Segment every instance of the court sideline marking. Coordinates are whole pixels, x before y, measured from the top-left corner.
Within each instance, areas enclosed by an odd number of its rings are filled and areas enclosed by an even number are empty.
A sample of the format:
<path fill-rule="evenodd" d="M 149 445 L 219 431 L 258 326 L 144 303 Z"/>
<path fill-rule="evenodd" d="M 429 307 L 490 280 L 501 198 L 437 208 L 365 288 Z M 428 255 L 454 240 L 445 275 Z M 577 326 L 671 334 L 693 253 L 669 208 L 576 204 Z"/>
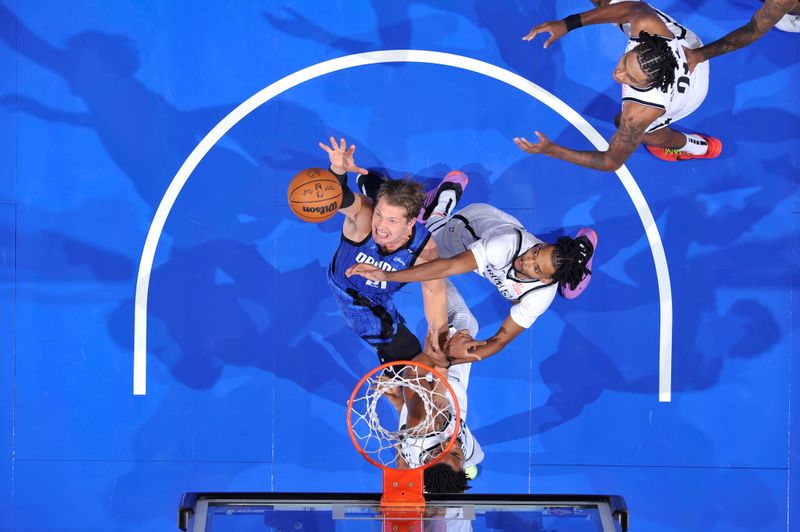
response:
<path fill-rule="evenodd" d="M 293 73 L 271 84 L 246 100 L 227 115 L 203 138 L 184 162 L 171 182 L 160 203 L 149 228 L 139 265 L 135 297 L 134 330 L 133 395 L 146 395 L 147 309 L 149 286 L 156 249 L 167 218 L 180 192 L 199 163 L 215 144 L 234 126 L 254 110 L 271 99 L 296 86 L 324 75 L 351 68 L 367 65 L 400 62 L 436 64 L 474 72 L 503 82 L 533 97 L 549 107 L 578 129 L 598 150 L 606 150 L 609 144 L 582 116 L 554 95 L 529 80 L 502 68 L 476 59 L 449 53 L 420 50 L 383 50 L 344 56 L 319 63 Z M 660 316 L 659 331 L 659 384 L 658 397 L 660 402 L 671 402 L 672 330 L 672 303 L 670 278 L 662 241 L 650 209 L 634 178 L 625 165 L 615 172 L 633 203 L 644 227 L 655 265 L 659 295 Z"/>

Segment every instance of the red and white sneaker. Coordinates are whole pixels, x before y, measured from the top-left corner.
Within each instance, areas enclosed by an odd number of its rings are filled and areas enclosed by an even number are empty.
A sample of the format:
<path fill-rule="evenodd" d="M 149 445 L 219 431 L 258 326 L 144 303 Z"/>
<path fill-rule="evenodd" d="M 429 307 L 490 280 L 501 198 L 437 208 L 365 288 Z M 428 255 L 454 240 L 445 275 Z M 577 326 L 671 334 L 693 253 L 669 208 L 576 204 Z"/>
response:
<path fill-rule="evenodd" d="M 438 203 L 440 193 L 445 190 L 453 190 L 456 196 L 456 200 L 453 205 L 448 205 L 445 212 L 440 214 L 446 217 L 450 215 L 453 211 L 468 183 L 468 176 L 462 172 L 457 170 L 453 170 L 447 174 L 437 186 L 425 194 L 425 200 L 417 218 L 420 223 L 424 223 L 434 211 Z"/>
<path fill-rule="evenodd" d="M 592 273 L 587 273 L 575 288 L 571 289 L 568 285 L 563 282 L 559 284 L 559 290 L 563 297 L 567 299 L 574 299 L 581 295 L 591 281 Z M 596 232 L 590 228 L 581 228 L 574 238 L 578 238 L 584 236 L 588 239 L 592 246 L 591 254 L 585 267 L 591 272 L 593 259 L 597 248 L 598 240 Z"/>
<path fill-rule="evenodd" d="M 719 156 L 722 150 L 722 144 L 720 140 L 709 136 L 697 133 L 697 135 L 703 138 L 708 144 L 708 148 L 706 153 L 702 155 L 696 155 L 688 153 L 678 149 L 656 147 L 645 145 L 646 148 L 651 154 L 660 159 L 669 162 L 673 162 L 697 159 L 713 159 Z"/>

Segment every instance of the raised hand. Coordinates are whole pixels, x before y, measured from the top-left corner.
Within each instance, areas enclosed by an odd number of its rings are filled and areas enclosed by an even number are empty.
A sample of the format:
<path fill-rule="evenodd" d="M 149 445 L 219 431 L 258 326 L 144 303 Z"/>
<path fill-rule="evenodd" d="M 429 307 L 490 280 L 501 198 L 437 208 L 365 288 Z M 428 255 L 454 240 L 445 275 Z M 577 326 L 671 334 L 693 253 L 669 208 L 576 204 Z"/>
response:
<path fill-rule="evenodd" d="M 547 137 L 538 131 L 535 131 L 535 134 L 538 138 L 538 142 L 532 143 L 523 137 L 515 137 L 513 140 L 518 147 L 527 153 L 532 154 L 546 154 L 550 148 L 552 143 L 550 141 Z"/>
<path fill-rule="evenodd" d="M 351 145 L 348 149 L 345 139 L 341 138 L 338 145 L 334 137 L 330 137 L 330 146 L 320 142 L 319 145 L 329 156 L 331 167 L 334 173 L 341 174 L 348 172 L 356 172 L 365 176 L 368 172 L 366 169 L 356 166 L 353 155 L 356 149 L 356 145 Z"/>
<path fill-rule="evenodd" d="M 544 42 L 543 48 L 547 49 L 549 45 L 556 40 L 564 36 L 567 32 L 566 23 L 561 20 L 559 21 L 553 21 L 544 23 L 533 27 L 527 35 L 522 38 L 523 40 L 530 41 L 537 35 L 543 33 L 547 33 L 551 36 Z"/>
<path fill-rule="evenodd" d="M 386 272 L 372 265 L 362 264 L 355 264 L 346 270 L 345 274 L 348 278 L 354 275 L 358 275 L 373 281 L 386 281 L 388 280 Z"/>

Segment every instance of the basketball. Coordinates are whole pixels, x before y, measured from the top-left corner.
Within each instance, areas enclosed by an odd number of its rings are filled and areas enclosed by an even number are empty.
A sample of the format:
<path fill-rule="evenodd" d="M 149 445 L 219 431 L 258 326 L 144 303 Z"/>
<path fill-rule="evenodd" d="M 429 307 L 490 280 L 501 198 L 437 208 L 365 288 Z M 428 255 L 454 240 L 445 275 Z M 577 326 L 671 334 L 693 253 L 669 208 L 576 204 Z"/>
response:
<path fill-rule="evenodd" d="M 299 172 L 291 181 L 288 188 L 288 198 L 289 206 L 297 217 L 306 222 L 318 223 L 330 219 L 337 211 L 341 203 L 342 195 L 342 189 L 336 177 L 326 170 L 317 168 L 311 168 Z"/>

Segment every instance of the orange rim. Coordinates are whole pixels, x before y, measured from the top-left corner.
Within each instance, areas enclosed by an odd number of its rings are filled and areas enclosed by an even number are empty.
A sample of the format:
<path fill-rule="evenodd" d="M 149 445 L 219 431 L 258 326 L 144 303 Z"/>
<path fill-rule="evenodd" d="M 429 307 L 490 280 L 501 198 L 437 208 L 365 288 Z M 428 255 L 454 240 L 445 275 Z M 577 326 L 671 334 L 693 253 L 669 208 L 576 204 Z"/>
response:
<path fill-rule="evenodd" d="M 382 464 L 368 455 L 363 449 L 359 443 L 353 431 L 351 419 L 352 407 L 357 393 L 363 384 L 372 376 L 378 372 L 390 367 L 399 365 L 412 366 L 417 367 L 432 373 L 435 377 L 444 383 L 455 407 L 456 418 L 455 421 L 455 428 L 445 448 L 438 456 L 428 463 L 416 468 L 410 468 L 409 471 L 426 469 L 441 461 L 454 445 L 460 429 L 460 409 L 457 398 L 449 382 L 437 371 L 433 368 L 424 364 L 411 361 L 401 360 L 386 363 L 379 366 L 371 371 L 361 378 L 354 388 L 347 404 L 347 426 L 349 435 L 353 444 L 359 452 L 364 458 L 375 466 L 385 471 L 397 470 L 398 468 Z"/>

